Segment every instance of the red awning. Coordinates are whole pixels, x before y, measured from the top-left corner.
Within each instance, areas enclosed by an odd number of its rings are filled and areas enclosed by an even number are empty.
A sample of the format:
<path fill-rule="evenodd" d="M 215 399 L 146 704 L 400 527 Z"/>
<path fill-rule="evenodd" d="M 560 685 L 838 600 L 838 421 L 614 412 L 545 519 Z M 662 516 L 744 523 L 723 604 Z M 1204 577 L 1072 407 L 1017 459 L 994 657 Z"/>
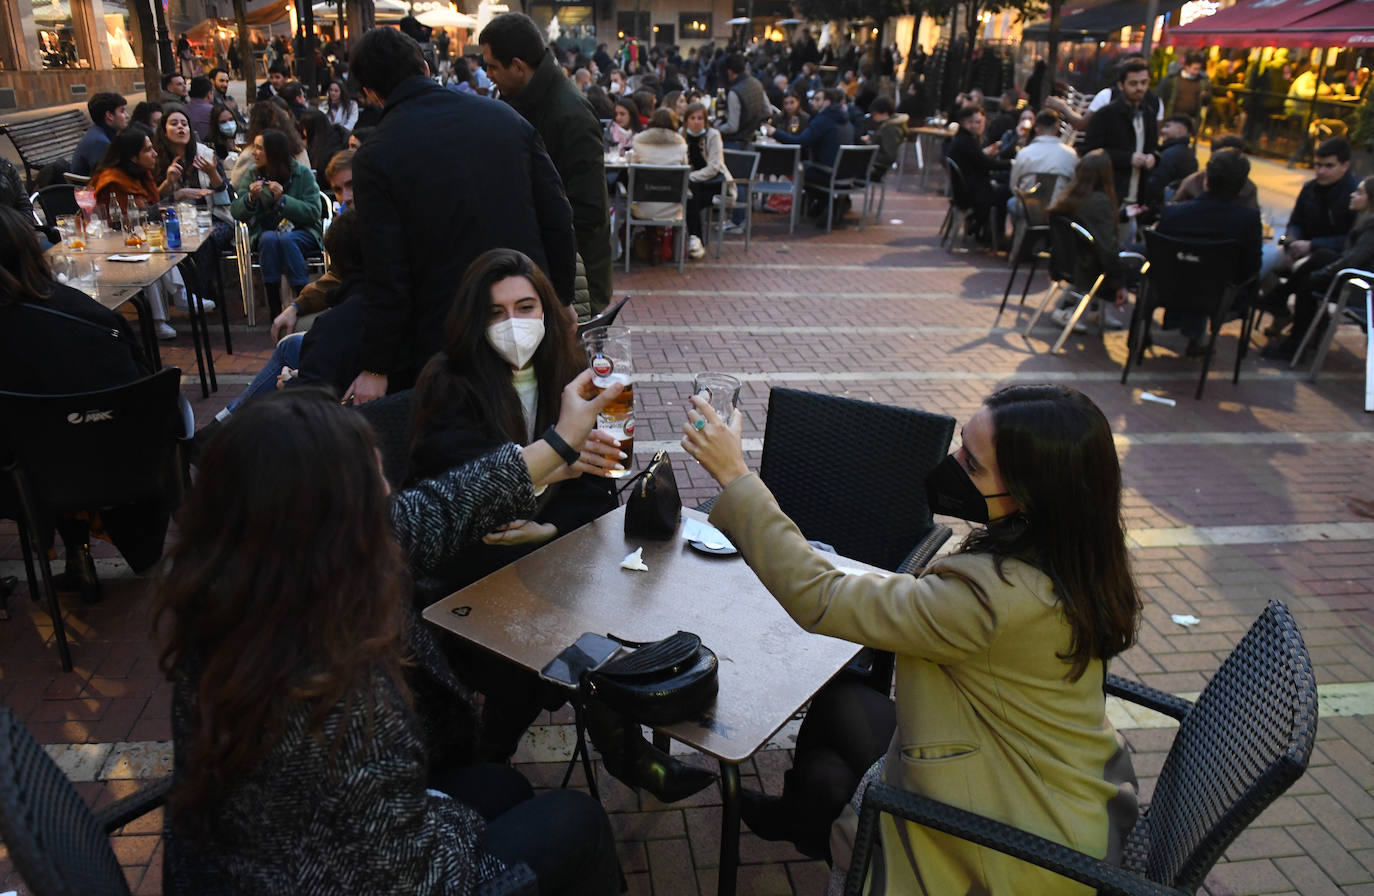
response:
<path fill-rule="evenodd" d="M 1211 16 L 1169 31 L 1167 42 L 1174 46 L 1204 48 L 1212 46 L 1249 47 L 1268 45 L 1288 45 L 1274 32 L 1340 4 L 1345 0 L 1243 0 L 1234 6 L 1222 10 Z"/>
<path fill-rule="evenodd" d="M 1342 4 L 1308 16 L 1280 30 L 1275 42 L 1285 46 L 1300 47 L 1329 47 L 1374 46 L 1374 0 L 1346 0 Z"/>

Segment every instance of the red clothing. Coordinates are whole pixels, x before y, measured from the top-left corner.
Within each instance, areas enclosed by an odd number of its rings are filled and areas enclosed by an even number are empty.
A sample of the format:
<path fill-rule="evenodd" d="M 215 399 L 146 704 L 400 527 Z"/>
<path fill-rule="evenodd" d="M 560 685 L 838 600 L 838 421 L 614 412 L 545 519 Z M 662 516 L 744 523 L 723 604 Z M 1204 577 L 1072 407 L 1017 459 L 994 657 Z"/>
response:
<path fill-rule="evenodd" d="M 132 196 L 148 205 L 156 205 L 160 198 L 157 185 L 151 173 L 144 171 L 141 179 L 137 180 L 121 169 L 112 166 L 97 170 L 90 185 L 97 195 L 97 201 L 103 205 L 108 205 L 111 195 L 115 196 L 121 207 L 127 212 L 128 197 Z"/>

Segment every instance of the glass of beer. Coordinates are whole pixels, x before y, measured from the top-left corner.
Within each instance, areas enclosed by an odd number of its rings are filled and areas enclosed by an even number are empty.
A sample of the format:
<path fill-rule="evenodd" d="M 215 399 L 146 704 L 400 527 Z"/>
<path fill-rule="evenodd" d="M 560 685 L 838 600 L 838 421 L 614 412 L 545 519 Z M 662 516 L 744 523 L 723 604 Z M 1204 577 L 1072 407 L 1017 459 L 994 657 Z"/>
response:
<path fill-rule="evenodd" d="M 626 455 L 622 470 L 613 471 L 609 475 L 615 479 L 627 475 L 633 463 L 633 448 L 635 424 L 633 394 L 633 367 L 631 357 L 630 329 L 620 326 L 608 326 L 587 330 L 581 338 L 593 376 L 593 384 L 600 389 L 606 389 L 616 383 L 624 384 L 624 391 L 598 415 L 597 428 L 608 433 L 621 442 L 621 449 Z"/>
<path fill-rule="evenodd" d="M 703 372 L 694 376 L 693 394 L 702 396 L 712 407 L 723 421 L 728 424 L 737 406 L 741 387 L 740 380 L 730 375 L 714 372 Z"/>

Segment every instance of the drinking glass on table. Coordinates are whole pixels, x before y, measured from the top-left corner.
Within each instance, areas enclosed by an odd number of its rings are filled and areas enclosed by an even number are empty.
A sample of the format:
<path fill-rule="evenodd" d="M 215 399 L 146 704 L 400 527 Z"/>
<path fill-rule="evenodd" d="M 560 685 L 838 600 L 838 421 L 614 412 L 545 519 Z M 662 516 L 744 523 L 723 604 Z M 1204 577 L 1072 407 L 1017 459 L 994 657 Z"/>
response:
<path fill-rule="evenodd" d="M 694 377 L 693 394 L 700 395 L 708 401 L 721 419 L 728 424 L 737 407 L 741 385 L 740 379 L 727 374 L 712 372 L 702 372 Z"/>
<path fill-rule="evenodd" d="M 599 389 L 605 389 L 618 382 L 624 384 L 624 392 L 598 415 L 597 428 L 609 433 L 618 440 L 626 457 L 621 470 L 612 471 L 609 475 L 615 479 L 628 475 L 633 462 L 633 448 L 635 424 L 633 396 L 633 371 L 629 328 L 620 326 L 608 326 L 587 330 L 581 338 L 593 376 L 593 384 Z"/>

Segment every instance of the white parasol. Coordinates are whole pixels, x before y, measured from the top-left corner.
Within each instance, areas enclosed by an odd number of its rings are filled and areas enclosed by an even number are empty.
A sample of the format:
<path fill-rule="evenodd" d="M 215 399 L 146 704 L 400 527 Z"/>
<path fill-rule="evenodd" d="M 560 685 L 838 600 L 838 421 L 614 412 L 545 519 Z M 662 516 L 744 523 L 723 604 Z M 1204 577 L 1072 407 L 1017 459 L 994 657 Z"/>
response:
<path fill-rule="evenodd" d="M 442 7 L 424 12 L 417 16 L 417 20 L 426 27 L 475 29 L 477 21 L 474 17 Z"/>
<path fill-rule="evenodd" d="M 750 24 L 751 19 L 747 17 L 738 17 L 727 20 L 726 24 L 732 26 L 746 25 Z"/>

